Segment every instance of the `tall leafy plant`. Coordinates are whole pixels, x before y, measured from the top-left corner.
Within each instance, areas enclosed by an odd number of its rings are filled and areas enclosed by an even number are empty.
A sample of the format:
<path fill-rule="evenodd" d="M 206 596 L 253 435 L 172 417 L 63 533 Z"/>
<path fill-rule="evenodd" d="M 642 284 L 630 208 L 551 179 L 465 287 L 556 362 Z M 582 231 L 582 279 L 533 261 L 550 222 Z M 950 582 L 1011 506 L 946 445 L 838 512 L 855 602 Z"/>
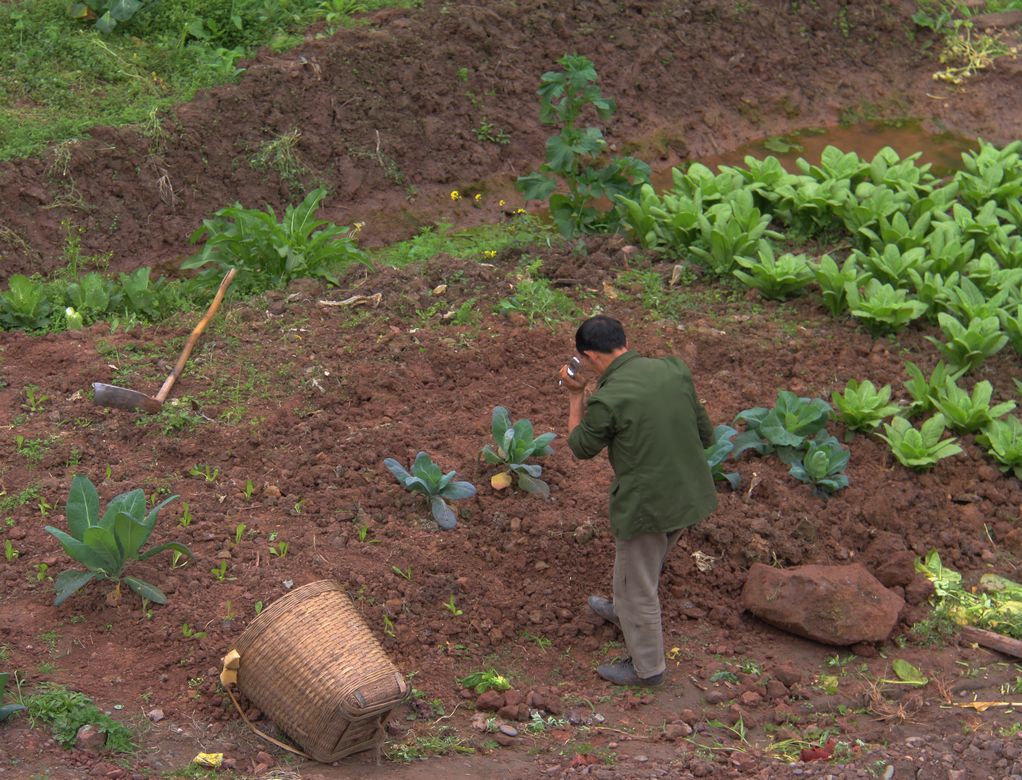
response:
<path fill-rule="evenodd" d="M 145 560 L 167 550 L 191 557 L 190 549 L 177 542 L 167 542 L 142 552 L 142 548 L 147 542 L 154 529 L 160 510 L 178 496 L 169 497 L 148 511 L 143 490 L 137 489 L 118 495 L 109 501 L 105 511 L 101 515 L 99 496 L 93 483 L 85 476 L 77 475 L 73 479 L 66 506 L 66 515 L 69 533 L 48 525 L 44 529 L 56 538 L 69 556 L 86 567 L 85 571 L 72 569 L 61 572 L 55 580 L 56 596 L 54 606 L 59 605 L 80 589 L 95 579 L 113 581 L 116 586 L 111 599 L 118 600 L 122 582 L 145 599 L 160 604 L 166 603 L 166 596 L 156 587 L 138 578 L 124 574 L 125 565 L 135 560 Z"/>
<path fill-rule="evenodd" d="M 790 391 L 780 390 L 773 408 L 758 407 L 742 411 L 735 417 L 735 422 L 744 422 L 747 430 L 734 438 L 733 458 L 751 448 L 760 454 L 776 452 L 782 461 L 790 465 L 798 460 L 807 441 L 825 427 L 832 414 L 832 409 L 823 399 L 817 398 L 800 397 Z"/>
<path fill-rule="evenodd" d="M 527 419 L 520 419 L 512 424 L 508 410 L 503 406 L 494 407 L 491 419 L 491 432 L 494 444 L 482 447 L 481 456 L 486 463 L 506 467 L 491 478 L 491 485 L 498 490 L 508 487 L 516 475 L 518 485 L 522 490 L 539 495 L 545 498 L 549 496 L 549 485 L 539 478 L 542 472 L 541 465 L 525 462 L 531 458 L 538 458 L 552 453 L 553 449 L 549 445 L 557 434 L 550 432 L 535 437 L 532 423 Z"/>
<path fill-rule="evenodd" d="M 543 73 L 538 92 L 540 103 L 540 121 L 547 126 L 560 126 L 560 131 L 548 139 L 546 146 L 546 161 L 537 171 L 517 179 L 516 187 L 529 200 L 548 200 L 551 216 L 563 236 L 572 237 L 586 233 L 613 232 L 621 224 L 617 209 L 601 211 L 593 203 L 604 196 L 614 202 L 618 195 L 636 199 L 640 186 L 649 179 L 650 169 L 646 164 L 632 157 L 614 157 L 601 167 L 596 167 L 607 147 L 601 129 L 591 126 L 581 126 L 582 113 L 592 108 L 600 119 L 609 118 L 616 110 L 615 102 L 600 93 L 595 67 L 588 58 L 578 55 L 566 55 L 558 61 L 563 70 Z M 560 182 L 568 192 L 555 192 Z"/>
<path fill-rule="evenodd" d="M 457 473 L 453 470 L 445 473 L 434 463 L 427 453 L 419 452 L 412 464 L 410 470 L 406 470 L 397 460 L 390 458 L 384 459 L 384 465 L 407 490 L 425 496 L 430 504 L 433 518 L 440 528 L 447 530 L 454 528 L 457 523 L 457 516 L 447 504 L 446 500 L 458 500 L 470 498 L 476 494 L 475 488 L 471 483 L 463 481 L 453 481 Z"/>
<path fill-rule="evenodd" d="M 327 190 L 318 187 L 309 193 L 299 206 L 288 206 L 282 219 L 278 220 L 273 208 L 267 204 L 265 211 L 244 208 L 238 203 L 218 211 L 191 236 L 191 243 L 205 242 L 198 254 L 182 263 L 182 269 L 202 268 L 212 264 L 211 278 L 222 276 L 231 266 L 239 269 L 234 287 L 245 294 L 285 287 L 292 279 L 303 277 L 320 278 L 334 284 L 339 283 L 338 274 L 353 263 L 368 263 L 367 257 L 355 244 L 347 228 L 317 219 L 315 215 Z"/>

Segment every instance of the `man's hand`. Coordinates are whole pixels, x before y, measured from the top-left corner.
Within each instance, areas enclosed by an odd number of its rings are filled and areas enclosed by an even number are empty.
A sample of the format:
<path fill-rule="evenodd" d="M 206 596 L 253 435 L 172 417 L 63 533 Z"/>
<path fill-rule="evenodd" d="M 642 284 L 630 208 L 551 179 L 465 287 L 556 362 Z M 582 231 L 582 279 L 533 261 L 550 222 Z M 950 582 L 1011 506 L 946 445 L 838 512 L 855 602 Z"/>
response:
<path fill-rule="evenodd" d="M 583 394 L 585 387 L 585 383 L 577 374 L 574 378 L 569 374 L 567 365 L 561 367 L 559 374 L 561 385 L 571 394 Z"/>

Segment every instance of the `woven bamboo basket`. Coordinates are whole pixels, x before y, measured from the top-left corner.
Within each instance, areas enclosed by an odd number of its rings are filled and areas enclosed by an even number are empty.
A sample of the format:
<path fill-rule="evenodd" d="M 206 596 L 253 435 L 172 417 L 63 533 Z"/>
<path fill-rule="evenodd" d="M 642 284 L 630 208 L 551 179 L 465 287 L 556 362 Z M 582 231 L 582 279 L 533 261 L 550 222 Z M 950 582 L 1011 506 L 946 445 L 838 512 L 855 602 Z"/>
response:
<path fill-rule="evenodd" d="M 406 682 L 358 614 L 340 584 L 326 579 L 299 587 L 264 609 L 240 636 L 234 648 L 240 655 L 237 680 L 238 689 L 311 757 L 325 764 L 380 744 L 388 714 L 407 696 Z"/>

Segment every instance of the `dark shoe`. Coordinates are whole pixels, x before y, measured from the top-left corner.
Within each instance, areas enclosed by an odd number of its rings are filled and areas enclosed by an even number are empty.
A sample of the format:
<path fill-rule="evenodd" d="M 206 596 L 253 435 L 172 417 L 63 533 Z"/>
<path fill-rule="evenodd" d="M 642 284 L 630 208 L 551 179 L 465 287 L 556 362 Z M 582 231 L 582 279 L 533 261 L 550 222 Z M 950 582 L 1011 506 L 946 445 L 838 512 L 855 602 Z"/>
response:
<path fill-rule="evenodd" d="M 598 666 L 596 670 L 600 677 L 616 685 L 623 685 L 647 687 L 656 687 L 663 684 L 665 677 L 665 672 L 646 678 L 639 678 L 630 658 L 620 662 Z"/>
<path fill-rule="evenodd" d="M 612 623 L 620 628 L 620 621 L 617 615 L 612 601 L 602 597 L 591 594 L 588 598 L 588 604 L 593 611 L 600 617 L 606 621 Z"/>

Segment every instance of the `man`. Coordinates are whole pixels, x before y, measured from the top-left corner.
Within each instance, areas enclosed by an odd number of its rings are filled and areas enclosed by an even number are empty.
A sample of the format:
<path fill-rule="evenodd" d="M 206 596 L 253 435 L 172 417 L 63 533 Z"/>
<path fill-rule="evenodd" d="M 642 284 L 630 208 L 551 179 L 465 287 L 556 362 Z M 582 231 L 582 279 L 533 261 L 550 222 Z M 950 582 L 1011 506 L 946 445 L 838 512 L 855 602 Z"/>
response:
<path fill-rule="evenodd" d="M 596 391 L 584 401 L 584 380 L 561 368 L 561 380 L 569 395 L 569 447 L 578 458 L 589 459 L 607 447 L 615 478 L 611 486 L 609 515 L 616 548 L 613 581 L 613 601 L 590 595 L 589 604 L 597 614 L 621 627 L 630 659 L 597 667 L 597 674 L 614 684 L 655 686 L 664 682 L 665 664 L 658 585 L 665 559 L 684 529 L 697 524 L 716 508 L 716 488 L 702 449 L 712 441 L 712 425 L 695 392 L 689 368 L 678 358 L 649 359 L 628 350 L 622 323 L 605 315 L 583 321 L 574 338 L 584 372 L 599 375 Z"/>

